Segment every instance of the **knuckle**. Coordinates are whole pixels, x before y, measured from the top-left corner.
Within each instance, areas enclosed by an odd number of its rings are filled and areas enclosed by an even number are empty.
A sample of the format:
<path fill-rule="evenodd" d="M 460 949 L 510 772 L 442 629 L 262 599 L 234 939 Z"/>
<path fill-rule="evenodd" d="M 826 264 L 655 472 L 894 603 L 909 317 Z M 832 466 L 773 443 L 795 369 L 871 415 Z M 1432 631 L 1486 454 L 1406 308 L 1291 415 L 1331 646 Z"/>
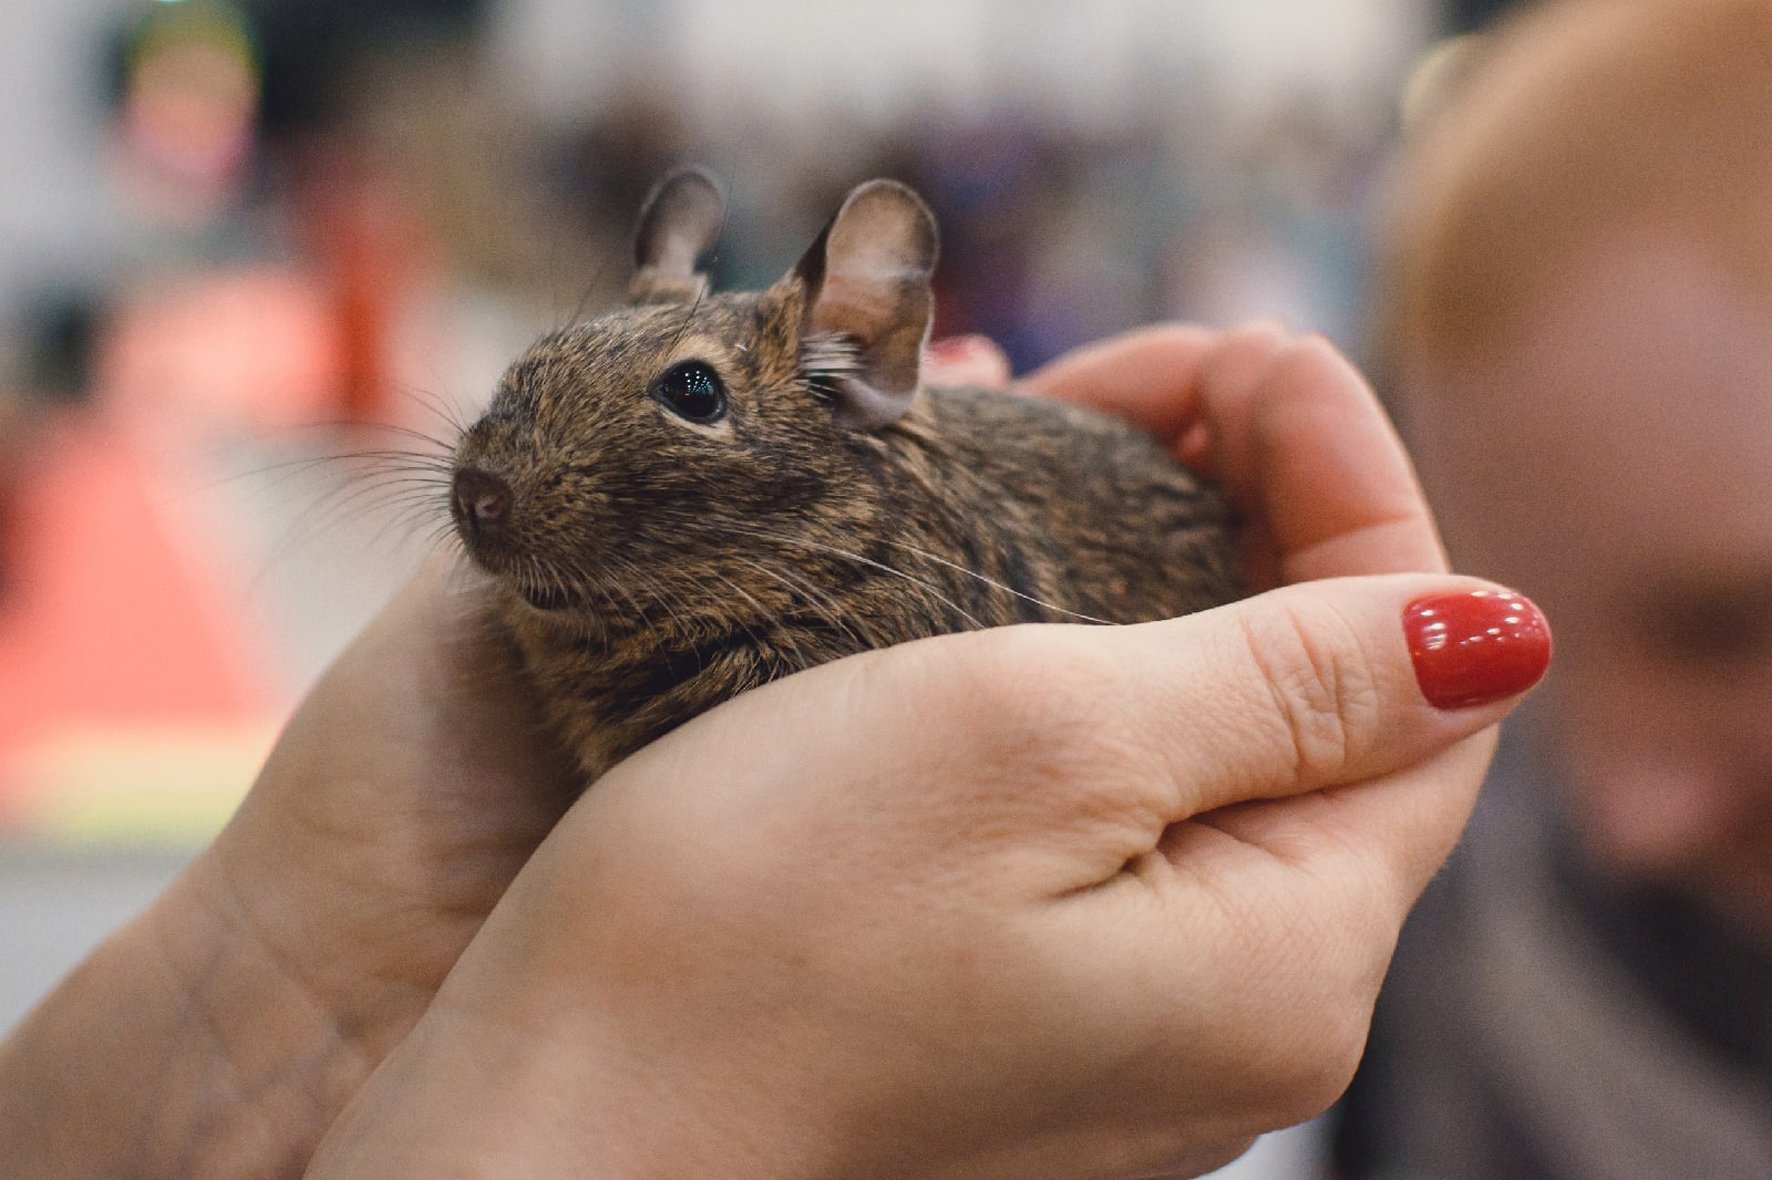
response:
<path fill-rule="evenodd" d="M 1273 1125 L 1286 1125 L 1314 1118 L 1338 1100 L 1351 1081 L 1365 1051 L 1377 982 L 1351 977 L 1332 965 L 1321 976 L 1294 979 L 1284 994 L 1271 996 L 1258 1006 L 1246 1060 L 1251 1064 L 1252 1093 L 1257 1095 Z"/>
<path fill-rule="evenodd" d="M 1317 332 L 1309 332 L 1290 342 L 1281 355 L 1280 363 L 1308 367 L 1338 365 L 1342 363 L 1341 353 L 1327 337 Z"/>
<path fill-rule="evenodd" d="M 1288 334 L 1283 324 L 1275 320 L 1263 320 L 1235 326 L 1221 339 L 1213 357 L 1214 366 L 1221 368 L 1228 366 L 1245 379 L 1257 379 L 1267 371 L 1287 346 Z"/>
<path fill-rule="evenodd" d="M 1277 1010 L 1269 1008 L 1262 1023 L 1267 1040 L 1261 1057 L 1268 1063 L 1271 1092 L 1290 1121 L 1299 1122 L 1316 1116 L 1340 1098 L 1355 1074 L 1366 1047 L 1373 1010 L 1396 939 L 1396 926 L 1381 918 L 1323 922 L 1306 919 L 1299 940 L 1312 949 L 1293 964 L 1295 989 Z"/>
<path fill-rule="evenodd" d="M 1234 326 L 1225 336 L 1225 344 L 1236 347 L 1253 347 L 1267 349 L 1276 349 L 1284 346 L 1288 338 L 1288 332 L 1284 321 L 1278 318 L 1264 318 L 1245 322 Z"/>
<path fill-rule="evenodd" d="M 1364 754 L 1380 710 L 1377 674 L 1355 627 L 1342 613 L 1323 602 L 1291 603 L 1243 615 L 1242 633 L 1254 664 L 1271 695 L 1272 715 L 1282 742 L 1289 745 L 1295 777 L 1314 784 L 1330 781 Z"/>
<path fill-rule="evenodd" d="M 1266 376 L 1267 383 L 1276 390 L 1309 391 L 1312 404 L 1321 405 L 1324 398 L 1343 396 L 1350 390 L 1365 390 L 1364 378 L 1328 339 L 1317 333 L 1311 333 L 1288 342 L 1275 356 Z"/>
<path fill-rule="evenodd" d="M 1302 1032 L 1288 1068 L 1276 1071 L 1271 1090 L 1279 1119 L 1287 1125 L 1303 1122 L 1320 1115 L 1341 1097 L 1352 1080 L 1364 1052 L 1370 1022 L 1366 1011 L 1347 1003 L 1317 1014 L 1319 1018 Z"/>

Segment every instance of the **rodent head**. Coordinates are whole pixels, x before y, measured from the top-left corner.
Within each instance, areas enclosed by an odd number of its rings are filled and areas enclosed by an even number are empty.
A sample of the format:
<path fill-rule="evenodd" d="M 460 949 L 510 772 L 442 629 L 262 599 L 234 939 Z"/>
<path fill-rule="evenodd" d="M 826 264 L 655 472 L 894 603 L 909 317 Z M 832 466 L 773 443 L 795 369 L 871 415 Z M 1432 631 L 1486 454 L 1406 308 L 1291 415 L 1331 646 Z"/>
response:
<path fill-rule="evenodd" d="M 914 402 L 932 311 L 930 282 L 938 246 L 933 216 L 911 189 L 885 180 L 858 186 L 794 269 L 762 293 L 709 295 L 696 263 L 717 238 L 725 206 L 719 189 L 705 173 L 687 169 L 662 181 L 641 213 L 629 307 L 542 338 L 507 370 L 485 415 L 465 433 L 456 449 L 450 509 L 469 555 L 539 609 L 709 609 L 730 601 L 747 562 L 771 549 L 770 536 L 796 539 L 768 565 L 776 570 L 806 556 L 805 545 L 842 544 L 859 517 L 878 510 L 860 468 L 883 446 L 876 435 L 896 423 Z"/>

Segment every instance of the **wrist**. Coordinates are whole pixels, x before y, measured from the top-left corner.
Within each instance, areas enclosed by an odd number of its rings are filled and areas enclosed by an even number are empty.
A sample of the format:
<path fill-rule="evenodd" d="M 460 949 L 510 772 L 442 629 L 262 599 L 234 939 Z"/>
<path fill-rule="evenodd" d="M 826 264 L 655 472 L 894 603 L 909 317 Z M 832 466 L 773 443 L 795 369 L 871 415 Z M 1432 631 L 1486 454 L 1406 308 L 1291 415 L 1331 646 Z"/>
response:
<path fill-rule="evenodd" d="M 572 1015 L 537 1016 L 509 996 L 490 1005 L 462 1001 L 447 988 L 405 1041 L 394 1050 L 334 1124 L 313 1160 L 309 1180 L 401 1175 L 524 1176 L 533 1180 L 649 1180 L 690 1175 L 787 1180 L 856 1175 L 827 1150 L 836 1140 L 822 1132 L 823 1122 L 763 1056 L 735 1059 L 720 1045 L 653 1047 L 587 1011 L 595 997 L 585 997 Z"/>
<path fill-rule="evenodd" d="M 143 1177 L 223 1177 L 298 1172 L 333 1117 L 372 1069 L 375 1062 L 351 1029 L 296 983 L 263 942 L 203 897 L 201 860 L 136 920 L 115 932 L 59 985 L 0 1047 L 0 1141 L 6 1144 L 9 1175 L 126 1174 Z"/>

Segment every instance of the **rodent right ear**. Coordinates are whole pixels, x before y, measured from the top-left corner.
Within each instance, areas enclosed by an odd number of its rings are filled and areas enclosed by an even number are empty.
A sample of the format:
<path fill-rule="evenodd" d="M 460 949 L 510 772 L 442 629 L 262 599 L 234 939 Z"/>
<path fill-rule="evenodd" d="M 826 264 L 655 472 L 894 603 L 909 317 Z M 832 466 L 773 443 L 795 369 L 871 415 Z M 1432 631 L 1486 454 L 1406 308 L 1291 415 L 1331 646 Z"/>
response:
<path fill-rule="evenodd" d="M 853 189 L 835 217 L 783 282 L 803 297 L 802 367 L 835 400 L 839 422 L 852 430 L 875 431 L 897 421 L 913 404 L 920 386 L 920 363 L 933 318 L 932 276 L 938 253 L 938 233 L 932 211 L 913 190 L 893 180 L 874 180 Z"/>
<path fill-rule="evenodd" d="M 724 222 L 725 198 L 720 186 L 708 172 L 692 165 L 667 175 L 655 188 L 642 207 L 635 240 L 636 271 L 628 288 L 629 301 L 634 304 L 692 302 L 706 293 L 708 280 L 697 268 L 698 261 L 716 242 Z"/>

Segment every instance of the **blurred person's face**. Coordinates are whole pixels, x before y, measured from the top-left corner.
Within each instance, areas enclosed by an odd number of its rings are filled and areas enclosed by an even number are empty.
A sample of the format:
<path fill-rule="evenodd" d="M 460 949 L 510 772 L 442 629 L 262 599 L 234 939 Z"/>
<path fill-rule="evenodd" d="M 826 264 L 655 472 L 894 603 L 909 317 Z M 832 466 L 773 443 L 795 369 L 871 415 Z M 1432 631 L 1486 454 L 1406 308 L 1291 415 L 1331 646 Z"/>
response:
<path fill-rule="evenodd" d="M 1613 248 L 1594 250 L 1559 296 L 1546 299 L 1532 326 L 1456 372 L 1427 363 L 1405 365 L 1423 463 L 1456 556 L 1473 570 L 1508 580 L 1542 604 L 1556 634 L 1557 658 L 1545 703 L 1580 832 L 1599 864 L 1620 876 L 1677 880 L 1772 939 L 1772 303 L 1734 287 L 1719 268 L 1665 234 L 1637 235 Z"/>

